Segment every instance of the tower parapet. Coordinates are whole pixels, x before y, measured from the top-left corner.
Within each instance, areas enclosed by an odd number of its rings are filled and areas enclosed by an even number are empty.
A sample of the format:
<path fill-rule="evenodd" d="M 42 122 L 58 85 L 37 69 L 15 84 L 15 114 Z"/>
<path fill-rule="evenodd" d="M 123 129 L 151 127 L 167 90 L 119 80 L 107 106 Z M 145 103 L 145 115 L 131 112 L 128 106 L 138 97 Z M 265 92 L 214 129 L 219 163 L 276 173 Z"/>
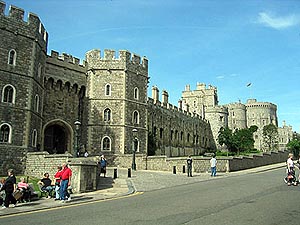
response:
<path fill-rule="evenodd" d="M 24 19 L 24 10 L 15 6 L 11 5 L 9 9 L 9 13 L 6 17 L 5 12 L 6 5 L 4 2 L 0 1 L 0 28 L 1 30 L 5 30 L 14 34 L 15 35 L 20 35 L 31 39 L 37 42 L 41 45 L 43 50 L 46 52 L 47 50 L 48 35 L 45 29 L 38 16 L 32 13 L 28 13 L 28 19 L 26 22 Z"/>
<path fill-rule="evenodd" d="M 126 50 L 121 50 L 118 52 L 119 54 L 117 58 L 116 53 L 114 50 L 107 50 L 109 49 L 104 50 L 104 55 L 105 56 L 101 57 L 101 52 L 98 48 L 93 50 L 89 51 L 86 54 L 86 60 L 88 64 L 88 70 L 96 69 L 103 70 L 123 70 L 136 73 L 142 75 L 148 76 L 148 59 L 145 57 L 141 57 Z"/>

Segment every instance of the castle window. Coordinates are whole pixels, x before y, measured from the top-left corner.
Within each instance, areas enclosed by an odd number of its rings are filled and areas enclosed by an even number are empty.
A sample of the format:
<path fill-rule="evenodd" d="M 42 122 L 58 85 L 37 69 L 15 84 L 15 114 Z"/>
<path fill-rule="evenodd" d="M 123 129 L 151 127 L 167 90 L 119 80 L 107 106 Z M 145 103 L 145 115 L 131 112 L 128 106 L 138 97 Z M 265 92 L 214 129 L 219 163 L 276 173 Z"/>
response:
<path fill-rule="evenodd" d="M 2 102 L 11 103 L 13 103 L 14 105 L 15 101 L 15 89 L 14 87 L 10 85 L 6 85 L 3 89 L 2 96 Z"/>
<path fill-rule="evenodd" d="M 106 84 L 105 87 L 105 96 L 111 96 L 111 85 L 110 84 Z"/>
<path fill-rule="evenodd" d="M 3 123 L 0 127 L 0 143 L 11 143 L 11 132 L 12 130 L 9 124 L 4 123 L 4 125 Z"/>
<path fill-rule="evenodd" d="M 136 86 L 134 89 L 134 99 L 138 100 L 139 98 L 139 90 Z"/>
<path fill-rule="evenodd" d="M 160 128 L 160 139 L 164 138 L 163 137 L 163 128 Z"/>
<path fill-rule="evenodd" d="M 43 65 L 39 64 L 38 69 L 38 78 L 40 78 L 42 74 L 42 66 Z"/>
<path fill-rule="evenodd" d="M 104 111 L 104 117 L 103 117 L 105 122 L 109 122 L 111 119 L 111 110 L 108 108 L 107 107 Z"/>
<path fill-rule="evenodd" d="M 170 137 L 172 141 L 173 139 L 174 131 L 172 129 L 171 132 L 171 136 Z"/>
<path fill-rule="evenodd" d="M 35 97 L 35 107 L 34 108 L 35 112 L 39 112 L 39 97 L 37 94 Z"/>
<path fill-rule="evenodd" d="M 32 133 L 32 147 L 36 147 L 37 145 L 37 131 L 35 128 Z"/>
<path fill-rule="evenodd" d="M 139 124 L 139 115 L 138 111 L 134 111 L 133 114 L 133 123 L 135 124 Z"/>
<path fill-rule="evenodd" d="M 183 140 L 183 132 L 181 130 L 180 139 L 182 142 Z"/>
<path fill-rule="evenodd" d="M 16 51 L 13 49 L 9 51 L 8 58 L 8 64 L 10 65 L 14 65 L 15 67 L 16 63 Z"/>
<path fill-rule="evenodd" d="M 111 141 L 109 137 L 104 137 L 102 140 L 102 146 L 101 144 L 102 148 L 102 151 L 111 151 Z"/>
<path fill-rule="evenodd" d="M 187 137 L 187 142 L 190 142 L 190 134 L 188 132 Z"/>

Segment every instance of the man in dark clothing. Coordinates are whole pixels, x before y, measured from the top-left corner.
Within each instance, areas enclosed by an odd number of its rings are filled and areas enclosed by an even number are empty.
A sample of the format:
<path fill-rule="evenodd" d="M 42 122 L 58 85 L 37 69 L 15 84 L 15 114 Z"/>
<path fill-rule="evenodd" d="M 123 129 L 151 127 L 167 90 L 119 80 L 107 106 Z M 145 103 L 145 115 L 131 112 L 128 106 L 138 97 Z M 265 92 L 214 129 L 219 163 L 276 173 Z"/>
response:
<path fill-rule="evenodd" d="M 189 155 L 187 159 L 187 169 L 188 177 L 192 177 L 192 159 L 190 155 Z"/>
<path fill-rule="evenodd" d="M 15 207 L 17 202 L 13 195 L 13 194 L 16 190 L 16 178 L 12 169 L 9 169 L 8 172 L 8 176 L 1 190 L 5 190 L 5 195 L 4 206 L 1 208 L 5 208 L 9 207 L 9 204 L 12 203 L 13 205 L 13 207 Z"/>
<path fill-rule="evenodd" d="M 54 188 L 54 185 L 53 187 L 52 182 L 50 178 L 49 177 L 49 173 L 45 173 L 44 176 L 45 177 L 41 179 L 38 183 L 38 184 L 42 185 L 41 190 L 46 191 L 49 193 L 48 198 L 51 198 L 51 194 Z"/>

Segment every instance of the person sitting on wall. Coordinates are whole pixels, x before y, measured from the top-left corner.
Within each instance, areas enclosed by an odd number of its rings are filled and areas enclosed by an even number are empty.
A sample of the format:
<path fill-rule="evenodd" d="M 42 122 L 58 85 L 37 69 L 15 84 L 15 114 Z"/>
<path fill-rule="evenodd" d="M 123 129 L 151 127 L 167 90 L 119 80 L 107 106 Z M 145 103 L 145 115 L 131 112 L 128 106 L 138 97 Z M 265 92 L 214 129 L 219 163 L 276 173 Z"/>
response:
<path fill-rule="evenodd" d="M 23 195 L 19 201 L 22 202 L 29 202 L 30 200 L 30 191 L 29 184 L 25 182 L 25 178 L 21 176 L 20 181 L 17 185 L 17 189 L 19 189 L 23 194 Z"/>
<path fill-rule="evenodd" d="M 52 182 L 50 178 L 49 177 L 49 173 L 45 173 L 44 176 L 45 177 L 41 179 L 38 183 L 40 185 L 42 185 L 41 190 L 43 191 L 47 191 L 48 193 L 48 198 L 51 198 L 51 194 L 54 188 L 54 186 L 52 186 Z"/>

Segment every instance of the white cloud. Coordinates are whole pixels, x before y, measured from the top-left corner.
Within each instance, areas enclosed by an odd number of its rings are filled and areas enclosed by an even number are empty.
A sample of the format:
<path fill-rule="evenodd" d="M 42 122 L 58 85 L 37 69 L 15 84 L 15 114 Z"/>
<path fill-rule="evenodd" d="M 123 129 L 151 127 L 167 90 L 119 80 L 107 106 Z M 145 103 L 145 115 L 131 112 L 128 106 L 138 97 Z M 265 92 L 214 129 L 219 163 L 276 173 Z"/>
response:
<path fill-rule="evenodd" d="M 271 28 L 278 29 L 284 29 L 290 27 L 295 26 L 300 24 L 300 17 L 295 15 L 290 15 L 283 17 L 277 17 L 265 12 L 260 12 L 262 13 L 259 13 L 258 21 L 259 23 Z"/>
<path fill-rule="evenodd" d="M 215 78 L 217 79 L 224 79 L 226 77 L 222 75 L 220 75 Z"/>

